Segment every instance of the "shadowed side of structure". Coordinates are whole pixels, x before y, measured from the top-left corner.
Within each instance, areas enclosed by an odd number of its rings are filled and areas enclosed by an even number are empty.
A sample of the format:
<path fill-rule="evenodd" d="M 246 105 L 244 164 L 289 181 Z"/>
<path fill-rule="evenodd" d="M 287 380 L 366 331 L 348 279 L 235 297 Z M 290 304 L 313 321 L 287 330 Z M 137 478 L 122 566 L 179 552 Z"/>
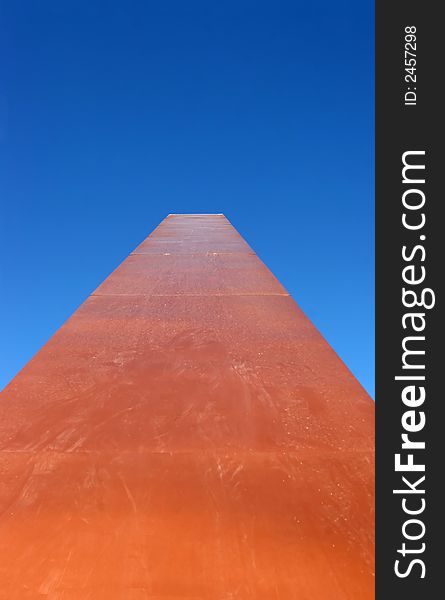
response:
<path fill-rule="evenodd" d="M 0 400 L 0 598 L 9 600 L 45 597 L 55 599 L 248 600 L 371 600 L 373 596 L 373 402 L 283 288 L 223 215 L 169 215 L 143 243 L 114 271 L 5 389 Z"/>

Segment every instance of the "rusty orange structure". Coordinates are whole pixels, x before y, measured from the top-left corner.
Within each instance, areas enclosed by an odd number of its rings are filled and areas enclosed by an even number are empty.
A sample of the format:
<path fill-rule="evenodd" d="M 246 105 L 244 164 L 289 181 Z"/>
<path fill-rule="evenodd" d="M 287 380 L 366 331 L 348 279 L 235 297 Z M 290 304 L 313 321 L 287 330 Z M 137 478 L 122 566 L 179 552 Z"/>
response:
<path fill-rule="evenodd" d="M 373 402 L 297 305 L 223 215 L 169 215 L 84 303 L 0 395 L 0 598 L 7 600 L 48 598 L 54 600 L 369 600 L 373 598 Z"/>

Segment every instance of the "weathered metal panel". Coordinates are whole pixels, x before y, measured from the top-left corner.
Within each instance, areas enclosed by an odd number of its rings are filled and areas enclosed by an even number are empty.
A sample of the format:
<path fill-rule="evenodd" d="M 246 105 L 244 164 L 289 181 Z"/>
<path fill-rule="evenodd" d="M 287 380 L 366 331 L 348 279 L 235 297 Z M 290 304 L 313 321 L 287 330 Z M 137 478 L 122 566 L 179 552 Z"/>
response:
<path fill-rule="evenodd" d="M 370 600 L 373 596 L 373 402 L 278 282 L 222 215 L 172 215 L 104 282 L 2 393 L 0 404 L 0 598 L 197 599 Z"/>

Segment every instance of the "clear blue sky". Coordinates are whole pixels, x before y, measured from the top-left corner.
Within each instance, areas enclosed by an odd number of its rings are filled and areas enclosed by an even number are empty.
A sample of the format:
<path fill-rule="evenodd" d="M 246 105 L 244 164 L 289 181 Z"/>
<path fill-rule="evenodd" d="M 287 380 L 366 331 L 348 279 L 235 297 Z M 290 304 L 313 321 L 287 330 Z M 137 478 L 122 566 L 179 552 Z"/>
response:
<path fill-rule="evenodd" d="M 169 213 L 224 212 L 289 291 L 368 391 L 373 393 L 374 364 L 373 213 L 373 9 L 370 0 L 326 1 L 188 1 L 0 0 L 0 332 L 1 387 L 7 383 L 105 277 Z"/>

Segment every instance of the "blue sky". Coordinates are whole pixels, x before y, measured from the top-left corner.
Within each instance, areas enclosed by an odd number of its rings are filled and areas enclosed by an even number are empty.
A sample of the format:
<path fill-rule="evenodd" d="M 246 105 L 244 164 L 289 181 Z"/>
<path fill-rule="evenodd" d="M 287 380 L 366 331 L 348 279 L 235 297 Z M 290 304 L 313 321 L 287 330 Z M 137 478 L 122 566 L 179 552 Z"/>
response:
<path fill-rule="evenodd" d="M 1 388 L 5 385 L 91 292 L 168 213 L 223 212 L 250 243 L 369 392 L 374 391 L 373 102 L 373 5 L 368 0 L 326 1 L 153 1 L 44 0 L 40 1 L 0 1 L 0 331 Z"/>

